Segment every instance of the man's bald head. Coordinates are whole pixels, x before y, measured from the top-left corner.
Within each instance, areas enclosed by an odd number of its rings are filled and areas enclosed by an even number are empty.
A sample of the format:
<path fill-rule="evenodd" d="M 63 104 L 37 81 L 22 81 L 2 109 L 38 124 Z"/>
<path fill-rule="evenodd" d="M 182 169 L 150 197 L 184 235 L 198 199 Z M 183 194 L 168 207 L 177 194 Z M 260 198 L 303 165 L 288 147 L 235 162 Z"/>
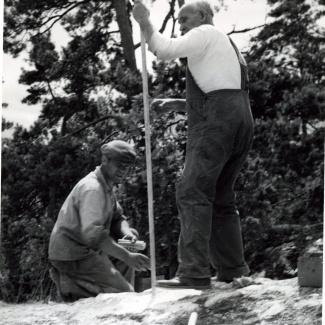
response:
<path fill-rule="evenodd" d="M 209 2 L 207 1 L 190 1 L 192 2 L 188 2 L 181 7 L 181 11 L 186 8 L 186 9 L 191 11 L 194 13 L 198 13 L 205 17 L 204 21 L 202 22 L 205 24 L 209 24 L 213 25 L 213 21 L 214 13 L 212 8 Z"/>

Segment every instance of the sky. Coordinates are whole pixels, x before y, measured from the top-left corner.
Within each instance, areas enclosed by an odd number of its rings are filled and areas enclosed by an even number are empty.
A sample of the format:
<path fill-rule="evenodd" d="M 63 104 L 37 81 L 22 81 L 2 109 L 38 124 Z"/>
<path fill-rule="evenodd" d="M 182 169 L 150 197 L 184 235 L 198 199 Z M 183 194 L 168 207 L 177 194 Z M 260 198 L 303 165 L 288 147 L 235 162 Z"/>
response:
<path fill-rule="evenodd" d="M 41 109 L 41 105 L 27 105 L 22 103 L 22 99 L 28 95 L 27 90 L 28 87 L 23 85 L 18 82 L 22 69 L 30 70 L 34 69 L 26 62 L 27 54 L 23 53 L 16 60 L 7 54 L 2 54 L 2 103 L 8 104 L 8 107 L 2 109 L 2 116 L 8 121 L 20 124 L 28 128 L 37 120 Z M 261 25 L 265 23 L 268 8 L 265 0 L 223 0 L 224 6 L 220 7 L 220 0 L 211 0 L 212 4 L 219 6 L 221 9 L 215 16 L 214 22 L 217 27 L 221 28 L 224 32 L 228 33 L 233 30 L 234 26 L 238 30 Z M 151 7 L 151 13 L 152 21 L 157 23 L 157 28 L 160 28 L 169 7 L 167 0 L 156 0 Z M 52 37 L 58 51 L 61 52 L 61 48 L 67 43 L 69 38 L 64 30 L 60 25 L 56 25 L 52 33 Z M 249 45 L 250 33 L 244 34 L 233 34 L 232 38 L 240 49 L 244 51 Z M 137 23 L 133 22 L 135 44 L 140 41 L 140 31 Z M 141 49 L 137 48 L 136 55 L 137 63 L 140 70 L 141 68 Z M 149 71 L 151 65 L 150 61 L 156 58 L 149 52 L 147 52 L 147 66 Z M 3 137 L 8 136 L 11 132 L 4 132 Z M 175 29 L 178 31 L 178 24 Z"/>

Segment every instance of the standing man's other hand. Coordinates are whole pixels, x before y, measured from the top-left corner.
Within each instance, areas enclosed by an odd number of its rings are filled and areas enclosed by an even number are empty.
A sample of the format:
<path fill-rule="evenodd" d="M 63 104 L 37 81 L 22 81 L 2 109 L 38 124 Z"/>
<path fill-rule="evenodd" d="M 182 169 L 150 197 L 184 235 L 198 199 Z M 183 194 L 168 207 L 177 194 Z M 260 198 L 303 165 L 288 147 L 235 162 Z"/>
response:
<path fill-rule="evenodd" d="M 151 103 L 150 105 L 153 110 L 157 113 L 166 113 L 170 111 L 177 111 L 182 112 L 186 111 L 186 100 L 182 99 L 174 99 L 165 98 L 161 99 L 154 99 Z"/>
<path fill-rule="evenodd" d="M 156 112 L 158 113 L 162 113 L 163 112 L 164 100 L 162 99 L 154 99 L 150 104 L 151 108 Z"/>

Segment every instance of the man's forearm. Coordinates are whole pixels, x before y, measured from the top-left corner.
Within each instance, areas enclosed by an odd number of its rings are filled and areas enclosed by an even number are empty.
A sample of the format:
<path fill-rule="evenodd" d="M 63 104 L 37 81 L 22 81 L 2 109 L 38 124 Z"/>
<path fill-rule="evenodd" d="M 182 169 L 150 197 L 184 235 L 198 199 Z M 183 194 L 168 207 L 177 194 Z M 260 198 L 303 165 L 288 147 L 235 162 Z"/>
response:
<path fill-rule="evenodd" d="M 125 236 L 133 235 L 131 229 L 127 220 L 119 220 L 112 223 L 111 228 L 112 232 L 119 237 L 117 238 L 119 239 Z"/>
<path fill-rule="evenodd" d="M 152 36 L 156 29 L 155 28 L 151 22 L 149 18 L 143 18 L 139 23 L 141 30 L 144 36 L 147 43 L 149 42 Z"/>
<path fill-rule="evenodd" d="M 150 259 L 144 255 L 139 253 L 134 253 L 130 252 L 120 245 L 114 241 L 112 237 L 107 237 L 102 243 L 101 248 L 103 252 L 107 254 L 107 255 L 118 259 L 122 261 L 128 265 L 130 267 L 138 271 L 145 271 L 150 268 Z"/>
<path fill-rule="evenodd" d="M 124 221 L 121 221 L 120 226 L 120 230 L 122 237 L 127 236 L 133 235 L 131 231 L 131 229 L 128 222 L 126 220 L 122 220 Z"/>
<path fill-rule="evenodd" d="M 186 112 L 186 99 L 176 99 L 165 98 L 161 99 L 155 99 L 151 102 L 151 106 L 156 112 L 161 113 L 166 113 L 172 111 L 182 112 Z"/>
<path fill-rule="evenodd" d="M 110 256 L 117 258 L 122 261 L 126 262 L 127 261 L 129 256 L 129 252 L 123 247 L 116 242 L 113 238 L 109 236 L 103 241 L 101 245 L 101 250 L 102 248 L 103 252 Z"/>
<path fill-rule="evenodd" d="M 186 99 L 171 99 L 172 102 L 173 100 L 172 109 L 172 110 L 180 112 L 186 112 Z"/>

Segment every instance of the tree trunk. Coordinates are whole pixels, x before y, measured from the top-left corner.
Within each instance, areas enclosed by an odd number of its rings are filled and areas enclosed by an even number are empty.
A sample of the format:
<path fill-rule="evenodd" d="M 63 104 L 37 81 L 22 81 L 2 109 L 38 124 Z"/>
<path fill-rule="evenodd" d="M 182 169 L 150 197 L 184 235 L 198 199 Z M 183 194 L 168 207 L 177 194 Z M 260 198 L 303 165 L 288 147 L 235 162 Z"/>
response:
<path fill-rule="evenodd" d="M 132 34 L 132 30 L 128 15 L 127 9 L 127 5 L 125 0 L 114 0 L 114 4 L 116 12 L 116 17 L 120 32 L 121 36 L 121 41 L 122 45 L 126 64 L 130 69 L 134 71 L 137 69 L 135 56 L 133 39 Z"/>
<path fill-rule="evenodd" d="M 56 199 L 56 189 L 53 187 L 49 189 L 49 195 L 50 199 L 49 204 L 47 211 L 47 217 L 52 220 L 54 220 L 55 205 Z"/>

